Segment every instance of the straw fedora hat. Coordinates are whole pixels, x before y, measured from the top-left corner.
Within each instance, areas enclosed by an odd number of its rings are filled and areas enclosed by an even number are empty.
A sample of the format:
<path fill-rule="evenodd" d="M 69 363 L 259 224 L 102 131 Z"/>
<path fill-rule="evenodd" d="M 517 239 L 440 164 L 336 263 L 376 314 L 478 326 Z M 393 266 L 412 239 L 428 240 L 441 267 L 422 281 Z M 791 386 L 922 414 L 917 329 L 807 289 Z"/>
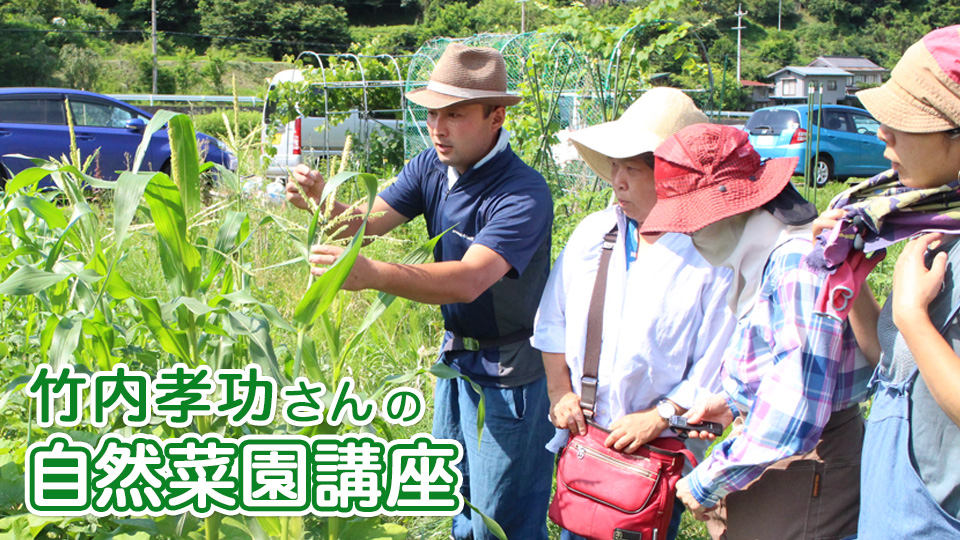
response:
<path fill-rule="evenodd" d="M 710 121 L 686 94 L 675 88 L 657 87 L 647 91 L 628 108 L 619 119 L 576 131 L 570 134 L 570 139 L 590 168 L 605 181 L 612 183 L 610 159 L 626 159 L 653 151 L 666 139 L 686 126 Z"/>
<path fill-rule="evenodd" d="M 405 95 L 408 100 L 427 109 L 441 109 L 457 104 L 468 102 L 508 106 L 515 105 L 521 101 L 521 97 L 507 92 L 507 74 L 505 62 L 500 52 L 493 48 L 477 47 L 468 47 L 460 43 L 451 43 L 444 51 L 431 74 L 430 79 L 426 87 L 409 91 Z"/>
<path fill-rule="evenodd" d="M 701 124 L 685 128 L 669 138 L 655 151 L 655 179 L 657 202 L 641 226 L 641 233 L 646 234 L 665 232 L 692 233 L 723 219 L 759 208 L 773 200 L 786 188 L 797 164 L 798 158 L 779 158 L 763 161 L 749 142 L 747 133 L 735 127 L 712 124 Z"/>

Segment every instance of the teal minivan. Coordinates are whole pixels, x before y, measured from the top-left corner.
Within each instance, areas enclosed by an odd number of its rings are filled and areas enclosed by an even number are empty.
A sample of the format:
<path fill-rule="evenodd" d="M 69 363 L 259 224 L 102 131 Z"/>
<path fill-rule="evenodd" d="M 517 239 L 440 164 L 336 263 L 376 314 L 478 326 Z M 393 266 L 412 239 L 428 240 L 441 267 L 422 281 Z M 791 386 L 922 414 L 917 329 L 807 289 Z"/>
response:
<path fill-rule="evenodd" d="M 812 123 L 807 121 L 808 106 L 804 104 L 778 106 L 759 109 L 750 116 L 744 128 L 748 132 L 750 142 L 762 158 L 798 157 L 799 161 L 795 173 L 803 176 L 808 161 L 805 157 L 808 139 L 812 142 L 809 161 L 814 166 L 812 178 L 818 186 L 823 186 L 832 178 L 861 177 L 870 177 L 890 168 L 891 163 L 882 156 L 886 145 L 876 137 L 880 123 L 863 109 L 839 105 L 824 105 L 818 116 L 818 107 L 814 107 Z M 819 160 L 813 163 L 819 135 Z"/>

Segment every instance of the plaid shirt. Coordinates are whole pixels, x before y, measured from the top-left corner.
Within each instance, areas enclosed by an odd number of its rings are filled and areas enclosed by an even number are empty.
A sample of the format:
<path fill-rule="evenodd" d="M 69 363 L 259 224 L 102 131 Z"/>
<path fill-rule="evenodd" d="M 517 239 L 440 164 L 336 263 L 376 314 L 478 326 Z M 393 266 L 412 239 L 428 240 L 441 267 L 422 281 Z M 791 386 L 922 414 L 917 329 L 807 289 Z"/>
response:
<path fill-rule="evenodd" d="M 719 443 L 710 455 L 687 478 L 692 495 L 703 505 L 712 506 L 729 493 L 743 489 L 760 475 L 768 465 L 788 457 L 809 452 L 815 447 L 832 412 L 842 410 L 865 399 L 867 382 L 872 371 L 857 347 L 853 333 L 848 324 L 829 317 L 814 314 L 814 303 L 825 278 L 801 264 L 801 259 L 813 247 L 810 241 L 794 239 L 778 247 L 771 255 L 763 275 L 757 303 L 737 324 L 731 345 L 724 356 L 724 389 L 742 411 L 747 411 L 741 433 Z"/>

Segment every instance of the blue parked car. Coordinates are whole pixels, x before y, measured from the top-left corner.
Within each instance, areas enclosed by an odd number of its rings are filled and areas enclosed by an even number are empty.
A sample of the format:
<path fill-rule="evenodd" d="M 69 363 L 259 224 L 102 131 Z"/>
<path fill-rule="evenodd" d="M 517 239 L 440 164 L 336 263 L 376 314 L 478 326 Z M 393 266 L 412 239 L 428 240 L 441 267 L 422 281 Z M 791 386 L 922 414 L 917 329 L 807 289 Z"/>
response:
<path fill-rule="evenodd" d="M 84 160 L 99 148 L 99 156 L 91 165 L 87 172 L 93 176 L 107 180 L 115 180 L 121 171 L 130 169 L 151 114 L 118 100 L 100 94 L 70 89 L 44 88 L 0 88 L 0 165 L 0 187 L 10 176 L 34 165 L 29 160 L 7 156 L 14 153 L 39 158 L 59 158 L 69 154 L 70 144 L 65 105 L 69 101 L 75 126 L 76 142 Z M 142 165 L 143 170 L 169 172 L 170 147 L 166 129 L 154 133 Z M 205 159 L 235 170 L 237 165 L 236 159 L 217 139 L 197 132 L 198 145 Z"/>
<path fill-rule="evenodd" d="M 886 145 L 876 137 L 880 124 L 866 110 L 840 105 L 823 105 L 819 131 L 819 161 L 815 164 L 813 179 L 818 186 L 824 186 L 831 178 L 843 178 L 851 176 L 869 177 L 890 168 L 891 163 L 882 157 Z M 762 158 L 799 157 L 795 174 L 803 175 L 806 167 L 805 152 L 807 138 L 812 140 L 810 161 L 813 161 L 816 148 L 817 116 L 815 106 L 811 132 L 807 131 L 807 104 L 770 107 L 759 109 L 750 116 L 744 128 L 749 134 L 749 140 Z"/>

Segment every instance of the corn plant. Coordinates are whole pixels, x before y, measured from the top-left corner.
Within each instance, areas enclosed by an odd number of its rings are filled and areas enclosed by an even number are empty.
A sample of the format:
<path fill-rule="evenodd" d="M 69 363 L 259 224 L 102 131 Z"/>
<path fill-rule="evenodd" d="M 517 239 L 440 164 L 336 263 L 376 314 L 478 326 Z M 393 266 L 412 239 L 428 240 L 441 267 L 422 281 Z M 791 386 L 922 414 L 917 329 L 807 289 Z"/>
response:
<path fill-rule="evenodd" d="M 28 377 L 30 364 L 49 363 L 55 369 L 68 364 L 85 371 L 109 370 L 121 360 L 153 371 L 179 361 L 190 367 L 206 364 L 215 370 L 254 362 L 282 385 L 289 377 L 278 361 L 270 329 L 294 333 L 299 330 L 281 317 L 276 307 L 257 301 L 246 287 L 241 259 L 243 248 L 253 232 L 247 213 L 224 211 L 214 241 L 201 237 L 199 224 L 216 220 L 213 211 L 202 208 L 199 186 L 201 167 L 192 125 L 185 116 L 161 111 L 150 121 L 131 170 L 122 174 L 115 183 L 106 183 L 84 174 L 76 153 L 66 162 L 35 161 L 37 167 L 23 171 L 9 182 L 0 213 L 0 226 L 12 234 L 1 236 L 0 309 L 5 316 L 4 337 L 21 335 L 19 346 L 25 364 L 0 400 L 3 405 L 17 405 L 20 415 L 26 412 L 26 439 L 45 433 L 32 425 L 30 406 L 17 392 Z M 116 269 L 127 254 L 124 246 L 137 216 L 143 218 L 137 234 L 148 234 L 156 244 L 168 295 L 145 296 Z M 329 274 L 309 289 L 295 320 L 302 332 L 330 305 L 362 243 L 355 239 L 354 246 Z M 302 538 L 304 522 L 299 516 L 250 520 L 227 519 L 228 525 L 261 537 Z M 171 175 L 139 171 L 150 136 L 165 124 L 169 126 L 172 155 Z M 112 231 L 105 235 L 96 211 L 85 201 L 84 184 L 114 191 Z M 189 431 L 239 435 L 239 431 L 218 420 L 198 416 L 188 429 L 175 429 L 162 424 L 149 427 L 151 432 L 168 439 Z M 10 530 L 34 527 L 78 528 L 77 520 L 54 520 L 22 515 L 10 522 Z M 208 540 L 220 537 L 221 517 L 215 514 L 205 519 L 204 534 Z M 195 520 L 183 515 L 177 521 L 176 534 L 187 533 Z M 76 438 L 94 441 L 106 432 L 73 430 Z M 53 178 L 57 189 L 46 193 L 37 190 L 38 183 L 45 177 Z M 51 201 L 55 198 L 64 199 L 71 216 Z M 152 533 L 165 519 L 141 529 Z M 23 454 L 13 457 L 13 464 L 23 466 Z"/>

